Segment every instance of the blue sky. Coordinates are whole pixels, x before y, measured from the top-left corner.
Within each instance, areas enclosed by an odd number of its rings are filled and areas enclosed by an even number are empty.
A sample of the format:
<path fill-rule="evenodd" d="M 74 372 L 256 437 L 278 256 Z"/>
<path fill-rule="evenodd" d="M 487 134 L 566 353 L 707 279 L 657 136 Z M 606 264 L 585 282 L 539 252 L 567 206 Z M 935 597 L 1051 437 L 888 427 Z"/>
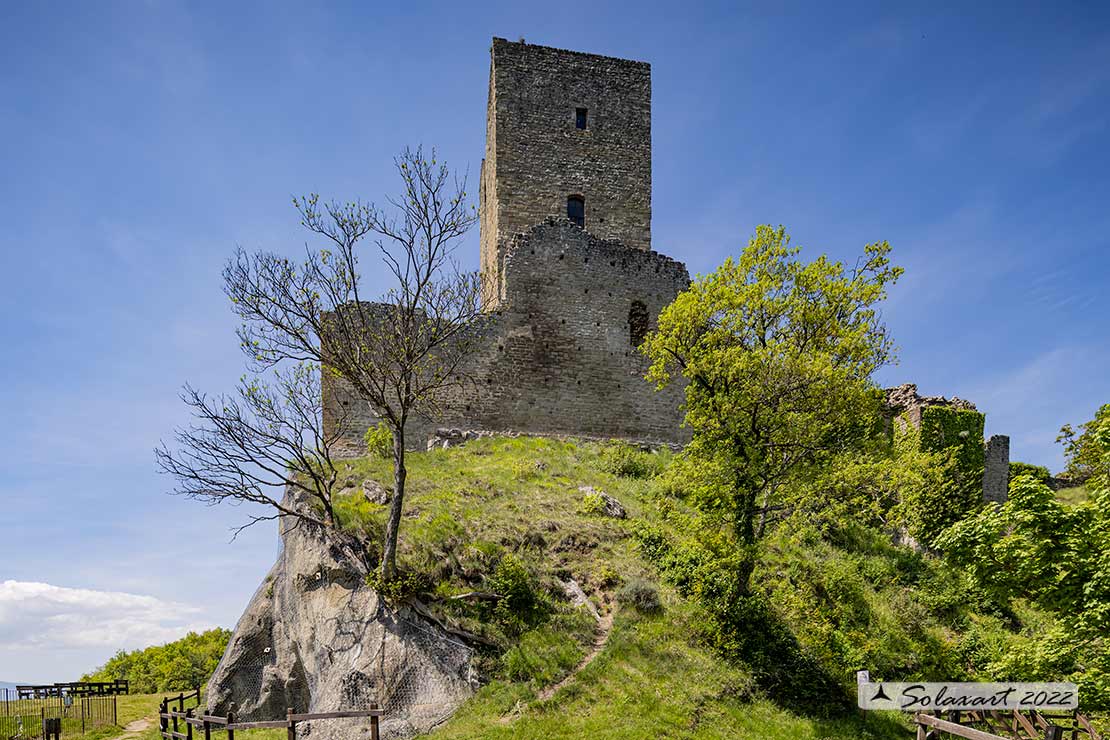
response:
<path fill-rule="evenodd" d="M 448 162 L 477 174 L 483 150 L 489 39 L 492 35 L 649 61 L 653 64 L 654 246 L 703 273 L 739 250 L 757 223 L 783 223 L 808 253 L 852 258 L 866 242 L 887 239 L 907 272 L 884 309 L 902 360 L 881 374 L 883 383 L 916 382 L 923 393 L 968 397 L 987 413 L 988 432 L 1010 434 L 1013 457 L 1060 468 L 1056 432 L 1062 423 L 1084 421 L 1110 396 L 1106 328 L 1110 305 L 1110 11 L 1095 4 L 871 4 L 568 4 L 150 3 L 7 3 L 0 26 L 0 276 L 0 368 L 0 680 L 67 681 L 115 652 L 209 625 L 232 625 L 276 553 L 276 534 L 268 527 L 228 540 L 243 511 L 214 509 L 165 495 L 170 483 L 155 474 L 151 449 L 187 418 L 176 394 L 185 380 L 210 391 L 228 390 L 242 371 L 230 316 L 220 289 L 219 269 L 235 246 L 297 252 L 304 243 L 288 201 L 297 192 L 374 199 L 395 190 L 390 158 L 406 144 L 436 145 Z M 476 268 L 477 233 L 464 250 Z"/>

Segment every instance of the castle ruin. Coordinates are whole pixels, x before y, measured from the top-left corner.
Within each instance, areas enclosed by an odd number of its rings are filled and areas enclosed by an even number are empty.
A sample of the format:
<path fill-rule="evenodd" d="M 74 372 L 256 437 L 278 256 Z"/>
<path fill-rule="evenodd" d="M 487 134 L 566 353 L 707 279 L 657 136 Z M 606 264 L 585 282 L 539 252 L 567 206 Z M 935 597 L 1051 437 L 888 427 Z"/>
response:
<path fill-rule="evenodd" d="M 442 401 L 439 417 L 412 419 L 406 437 L 423 442 L 439 427 L 539 434 L 574 435 L 664 443 L 683 443 L 689 435 L 681 427 L 681 384 L 658 391 L 643 378 L 649 363 L 637 349 L 660 313 L 690 282 L 685 265 L 651 249 L 651 94 L 650 64 L 493 38 L 491 53 L 486 148 L 480 180 L 480 263 L 485 313 L 472 329 L 481 336 L 480 347 L 462 374 L 470 380 Z M 324 384 L 325 426 L 344 418 L 339 454 L 360 454 L 365 430 L 378 421 L 371 407 L 329 377 Z"/>

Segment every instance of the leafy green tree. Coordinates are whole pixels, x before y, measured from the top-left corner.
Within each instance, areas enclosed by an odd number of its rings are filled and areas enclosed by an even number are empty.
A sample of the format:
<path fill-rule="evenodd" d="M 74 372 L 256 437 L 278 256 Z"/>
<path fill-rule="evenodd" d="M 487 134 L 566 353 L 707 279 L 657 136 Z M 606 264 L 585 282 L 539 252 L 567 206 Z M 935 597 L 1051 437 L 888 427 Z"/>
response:
<path fill-rule="evenodd" d="M 745 556 L 736 576 L 740 593 L 747 593 L 760 518 L 773 508 L 775 491 L 801 472 L 814 469 L 874 433 L 880 399 L 871 377 L 875 370 L 893 359 L 893 345 L 876 307 L 903 271 L 889 263 L 887 242 L 870 244 L 851 270 L 823 256 L 805 264 L 784 229 L 762 225 L 738 259 L 729 258 L 718 270 L 698 279 L 659 315 L 658 327 L 641 347 L 652 362 L 647 377 L 662 387 L 680 378 L 685 381 L 685 421 L 694 435 L 683 456 L 696 468 L 703 466 L 714 482 L 702 489 L 701 503 L 723 515 Z"/>
<path fill-rule="evenodd" d="M 1075 485 L 1083 484 L 1093 476 L 1110 474 L 1110 466 L 1104 458 L 1101 446 L 1097 438 L 1098 428 L 1110 418 L 1110 411 L 1106 404 L 1099 409 L 1094 419 L 1080 425 L 1078 431 L 1070 424 L 1063 425 L 1056 441 L 1063 445 L 1067 462 L 1066 467 L 1061 476 L 1068 479 Z"/>

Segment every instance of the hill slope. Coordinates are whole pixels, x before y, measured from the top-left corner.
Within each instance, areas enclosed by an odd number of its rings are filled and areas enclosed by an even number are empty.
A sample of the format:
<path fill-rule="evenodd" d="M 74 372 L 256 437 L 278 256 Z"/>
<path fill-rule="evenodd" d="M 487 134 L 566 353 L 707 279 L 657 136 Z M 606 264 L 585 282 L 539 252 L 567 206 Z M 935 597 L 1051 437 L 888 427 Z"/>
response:
<path fill-rule="evenodd" d="M 457 448 L 412 455 L 405 521 L 401 529 L 403 569 L 432 576 L 417 586 L 440 619 L 481 635 L 496 644 L 480 661 L 481 676 L 489 682 L 431 737 L 604 737 L 611 738 L 688 737 L 877 738 L 905 736 L 902 718 L 783 707 L 749 664 L 724 659 L 703 639 L 708 618 L 701 607 L 662 581 L 631 532 L 639 525 L 669 526 L 660 512 L 662 494 L 652 475 L 666 465 L 669 455 L 546 439 L 482 439 Z M 339 508 L 344 525 L 378 538 L 385 507 L 368 502 L 361 488 L 389 482 L 389 462 L 363 458 L 349 463 L 344 473 L 352 489 Z M 589 607 L 576 607 L 563 594 L 571 580 L 585 592 L 599 617 L 612 619 L 612 630 L 592 661 L 581 668 L 582 661 L 603 637 Z M 499 614 L 472 593 L 504 590 L 517 588 L 512 614 Z M 777 545 L 774 566 L 798 570 L 799 545 L 784 539 Z M 626 520 L 603 515 L 598 491 L 613 495 L 628 512 Z M 910 637 L 895 624 L 884 624 L 911 650 Z M 526 577 L 512 579 L 505 562 L 518 564 Z M 886 621 L 891 609 L 881 616 L 865 610 L 862 620 Z M 846 670 L 837 678 L 847 685 L 855 678 Z M 826 619 L 822 640 L 835 636 Z M 652 594 L 657 594 L 662 608 L 653 609 Z"/>

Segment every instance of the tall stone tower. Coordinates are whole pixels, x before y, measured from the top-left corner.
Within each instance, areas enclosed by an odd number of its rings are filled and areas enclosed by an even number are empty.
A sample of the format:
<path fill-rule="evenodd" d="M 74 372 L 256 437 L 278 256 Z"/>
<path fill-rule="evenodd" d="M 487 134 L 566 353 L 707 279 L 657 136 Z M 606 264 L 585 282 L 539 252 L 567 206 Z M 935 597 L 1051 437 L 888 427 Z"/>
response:
<path fill-rule="evenodd" d="M 489 308 L 499 307 L 505 298 L 503 263 L 508 240 L 551 216 L 568 218 L 600 239 L 618 241 L 632 249 L 651 250 L 651 88 L 650 64 L 493 38 L 488 98 L 486 153 L 482 165 L 480 184 L 481 267 Z"/>

